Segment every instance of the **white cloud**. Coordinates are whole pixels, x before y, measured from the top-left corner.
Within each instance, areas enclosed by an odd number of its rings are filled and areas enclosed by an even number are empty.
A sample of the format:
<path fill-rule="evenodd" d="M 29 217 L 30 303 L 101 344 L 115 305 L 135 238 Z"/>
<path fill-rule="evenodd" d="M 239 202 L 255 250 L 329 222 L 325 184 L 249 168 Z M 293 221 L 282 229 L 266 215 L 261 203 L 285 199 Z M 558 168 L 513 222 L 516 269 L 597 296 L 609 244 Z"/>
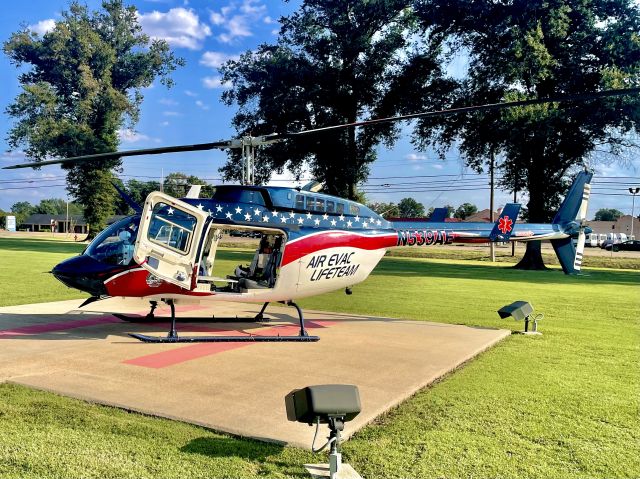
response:
<path fill-rule="evenodd" d="M 404 156 L 405 159 L 409 161 L 423 161 L 427 159 L 426 155 L 421 154 L 411 153 Z"/>
<path fill-rule="evenodd" d="M 198 94 L 190 90 L 185 90 L 184 93 L 188 96 L 193 97 L 197 97 L 198 95 Z"/>
<path fill-rule="evenodd" d="M 261 19 L 265 21 L 266 18 L 272 19 L 266 15 L 267 11 L 267 7 L 258 0 L 243 0 L 240 4 L 233 2 L 222 8 L 217 12 L 210 13 L 210 19 L 213 24 L 227 30 L 216 37 L 221 43 L 231 43 L 239 38 L 249 37 L 253 35 L 251 26 Z"/>
<path fill-rule="evenodd" d="M 199 64 L 212 68 L 217 68 L 221 67 L 224 63 L 230 60 L 238 60 L 240 55 L 231 55 L 221 52 L 208 51 L 203 54 Z"/>
<path fill-rule="evenodd" d="M 432 164 L 431 167 L 438 170 L 441 170 L 445 167 L 441 164 Z"/>
<path fill-rule="evenodd" d="M 55 19 L 46 19 L 41 21 L 40 21 L 33 25 L 28 26 L 29 30 L 33 31 L 41 36 L 51 31 L 55 28 Z"/>
<path fill-rule="evenodd" d="M 263 22 L 266 24 L 272 24 L 276 22 L 269 16 L 266 16 L 263 18 Z"/>
<path fill-rule="evenodd" d="M 220 77 L 205 77 L 202 79 L 204 87 L 211 89 L 223 89 L 230 88 L 231 84 L 228 82 L 223 83 Z"/>
<path fill-rule="evenodd" d="M 197 106 L 205 111 L 210 109 L 209 105 L 207 105 L 203 102 L 200 100 L 198 100 L 195 102 L 196 106 Z"/>
<path fill-rule="evenodd" d="M 194 50 L 201 49 L 203 40 L 212 33 L 209 26 L 201 22 L 197 14 L 191 9 L 187 9 L 180 7 L 170 9 L 167 13 L 155 11 L 147 14 L 138 14 L 138 20 L 144 31 L 146 33 L 153 38 L 164 39 L 173 46 L 186 48 Z"/>
<path fill-rule="evenodd" d="M 160 139 L 151 137 L 147 135 L 137 132 L 131 129 L 118 129 L 118 136 L 121 142 L 127 144 L 142 142 L 150 142 L 159 143 Z"/>
<path fill-rule="evenodd" d="M 174 111 L 163 111 L 163 113 L 161 113 L 165 116 L 172 117 L 182 116 L 182 114 L 178 112 Z"/>
<path fill-rule="evenodd" d="M 165 127 L 170 125 L 170 122 L 168 121 L 164 121 L 160 123 L 160 127 L 161 126 Z"/>
<path fill-rule="evenodd" d="M 165 98 L 161 98 L 159 101 L 160 104 L 168 106 L 177 106 L 179 103 L 176 101 L 172 99 Z"/>

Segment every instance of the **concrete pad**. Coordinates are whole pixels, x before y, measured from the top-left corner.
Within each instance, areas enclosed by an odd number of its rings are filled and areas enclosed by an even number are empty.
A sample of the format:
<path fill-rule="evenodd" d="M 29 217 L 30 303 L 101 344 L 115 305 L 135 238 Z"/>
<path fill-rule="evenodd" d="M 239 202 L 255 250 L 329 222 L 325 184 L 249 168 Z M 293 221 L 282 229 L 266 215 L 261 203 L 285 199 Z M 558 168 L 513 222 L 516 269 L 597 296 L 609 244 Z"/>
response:
<path fill-rule="evenodd" d="M 318 343 L 240 343 L 146 344 L 130 338 L 126 332 L 166 335 L 169 323 L 161 321 L 146 324 L 121 322 L 108 312 L 147 314 L 148 306 L 144 301 L 113 299 L 91 304 L 79 311 L 79 300 L 0 308 L 0 381 L 9 381 L 74 397 L 201 425 L 233 434 L 310 448 L 314 428 L 286 421 L 284 398 L 291 390 L 314 384 L 337 383 L 358 385 L 363 409 L 358 418 L 346 424 L 345 439 L 363 426 L 430 383 L 509 335 L 511 331 L 475 328 L 454 325 L 310 311 L 305 311 L 310 333 L 321 337 Z M 178 307 L 178 317 L 253 316 L 260 306 L 236 303 L 219 303 L 211 305 Z M 230 334 L 238 330 L 248 332 L 260 329 L 255 323 L 198 323 L 178 323 L 179 334 Z M 283 334 L 296 333 L 293 308 L 270 305 L 266 312 L 274 321 L 261 327 Z M 168 315 L 168 307 L 159 307 L 156 315 Z M 320 438 L 325 438 L 329 431 L 321 431 Z"/>

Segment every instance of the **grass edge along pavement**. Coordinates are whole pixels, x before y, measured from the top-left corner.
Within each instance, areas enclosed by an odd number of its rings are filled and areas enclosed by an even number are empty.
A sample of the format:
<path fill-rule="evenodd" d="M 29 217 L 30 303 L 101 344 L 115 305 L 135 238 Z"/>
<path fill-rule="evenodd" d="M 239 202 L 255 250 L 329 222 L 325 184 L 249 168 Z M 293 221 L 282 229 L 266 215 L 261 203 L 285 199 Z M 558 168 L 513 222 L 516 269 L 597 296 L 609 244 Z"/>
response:
<path fill-rule="evenodd" d="M 434 386 L 420 392 L 355 435 L 344 447 L 345 458 L 365 477 L 636 477 L 640 475 L 640 435 L 637 417 L 640 396 L 638 294 L 639 273 L 635 271 L 594 270 L 582 278 L 566 277 L 557 271 L 526 272 L 470 261 L 385 258 L 370 278 L 356 288 L 350 298 L 341 291 L 302 301 L 303 307 L 492 327 L 522 328 L 522 324 L 498 319 L 495 309 L 516 299 L 528 299 L 546 318 L 540 323 L 544 336 L 537 338 L 512 336 Z M 302 450 L 231 437 L 191 425 L 138 415 L 7 384 L 0 386 L 0 477 L 216 477 L 301 476 L 303 463 L 325 460 Z M 0 240 L 1 289 L 16 290 L 29 278 L 20 267 L 35 258 L 44 268 L 71 254 L 54 250 L 25 254 L 5 249 Z M 26 288 L 32 296 L 54 287 L 55 280 L 44 274 Z M 223 251 L 220 263 L 230 265 L 250 258 L 251 252 Z M 0 301 L 7 300 L 3 290 Z"/>

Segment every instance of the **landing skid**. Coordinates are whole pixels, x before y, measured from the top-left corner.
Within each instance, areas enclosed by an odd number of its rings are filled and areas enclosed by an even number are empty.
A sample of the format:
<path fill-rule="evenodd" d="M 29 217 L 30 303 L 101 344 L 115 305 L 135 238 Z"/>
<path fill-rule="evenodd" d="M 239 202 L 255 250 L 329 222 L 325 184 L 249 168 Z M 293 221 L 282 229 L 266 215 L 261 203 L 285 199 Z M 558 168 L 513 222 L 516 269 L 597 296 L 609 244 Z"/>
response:
<path fill-rule="evenodd" d="M 318 336 L 309 336 L 304 326 L 304 319 L 302 311 L 296 303 L 292 302 L 284 303 L 296 308 L 299 317 L 300 331 L 298 335 L 272 336 L 260 336 L 256 335 L 238 336 L 178 336 L 176 329 L 175 305 L 172 299 L 165 302 L 170 306 L 171 312 L 171 329 L 166 337 L 156 336 L 152 336 L 136 333 L 129 333 L 130 336 L 143 342 L 150 343 L 190 343 L 239 342 L 314 342 L 320 339 Z M 262 322 L 266 321 L 263 315 L 266 308 L 269 303 L 265 303 L 260 311 L 253 319 L 253 321 Z M 240 318 L 217 318 L 218 321 L 223 321 L 224 319 L 239 320 Z M 202 317 L 203 321 L 212 321 Z M 121 315 L 114 315 L 120 318 Z"/>

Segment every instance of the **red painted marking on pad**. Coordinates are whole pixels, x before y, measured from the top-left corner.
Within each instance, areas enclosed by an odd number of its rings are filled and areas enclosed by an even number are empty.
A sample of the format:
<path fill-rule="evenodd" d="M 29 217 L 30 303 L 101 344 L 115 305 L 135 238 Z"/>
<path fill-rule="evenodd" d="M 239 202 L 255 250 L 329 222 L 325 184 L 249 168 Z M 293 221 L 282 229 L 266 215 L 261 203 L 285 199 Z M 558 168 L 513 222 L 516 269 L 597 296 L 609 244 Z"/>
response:
<path fill-rule="evenodd" d="M 122 322 L 120 320 L 110 315 L 106 315 L 104 316 L 93 317 L 86 319 L 81 319 L 77 320 L 56 322 L 32 325 L 9 329 L 4 330 L 0 330 L 0 338 L 3 338 L 15 336 L 26 336 L 73 329 L 101 324 Z"/>
<path fill-rule="evenodd" d="M 200 343 L 168 350 L 123 361 L 124 364 L 128 364 L 151 368 L 162 368 L 203 357 L 258 344 L 254 342 L 240 343 L 224 343 Z M 248 333 L 243 331 L 233 330 L 216 330 L 214 335 L 233 336 L 274 336 L 297 335 L 299 332 L 299 326 L 295 325 L 283 325 L 260 329 L 254 332 Z M 324 321 L 318 321 L 308 324 L 309 329 L 325 327 L 335 324 L 334 322 Z M 190 327 L 189 330 L 195 330 Z"/>

